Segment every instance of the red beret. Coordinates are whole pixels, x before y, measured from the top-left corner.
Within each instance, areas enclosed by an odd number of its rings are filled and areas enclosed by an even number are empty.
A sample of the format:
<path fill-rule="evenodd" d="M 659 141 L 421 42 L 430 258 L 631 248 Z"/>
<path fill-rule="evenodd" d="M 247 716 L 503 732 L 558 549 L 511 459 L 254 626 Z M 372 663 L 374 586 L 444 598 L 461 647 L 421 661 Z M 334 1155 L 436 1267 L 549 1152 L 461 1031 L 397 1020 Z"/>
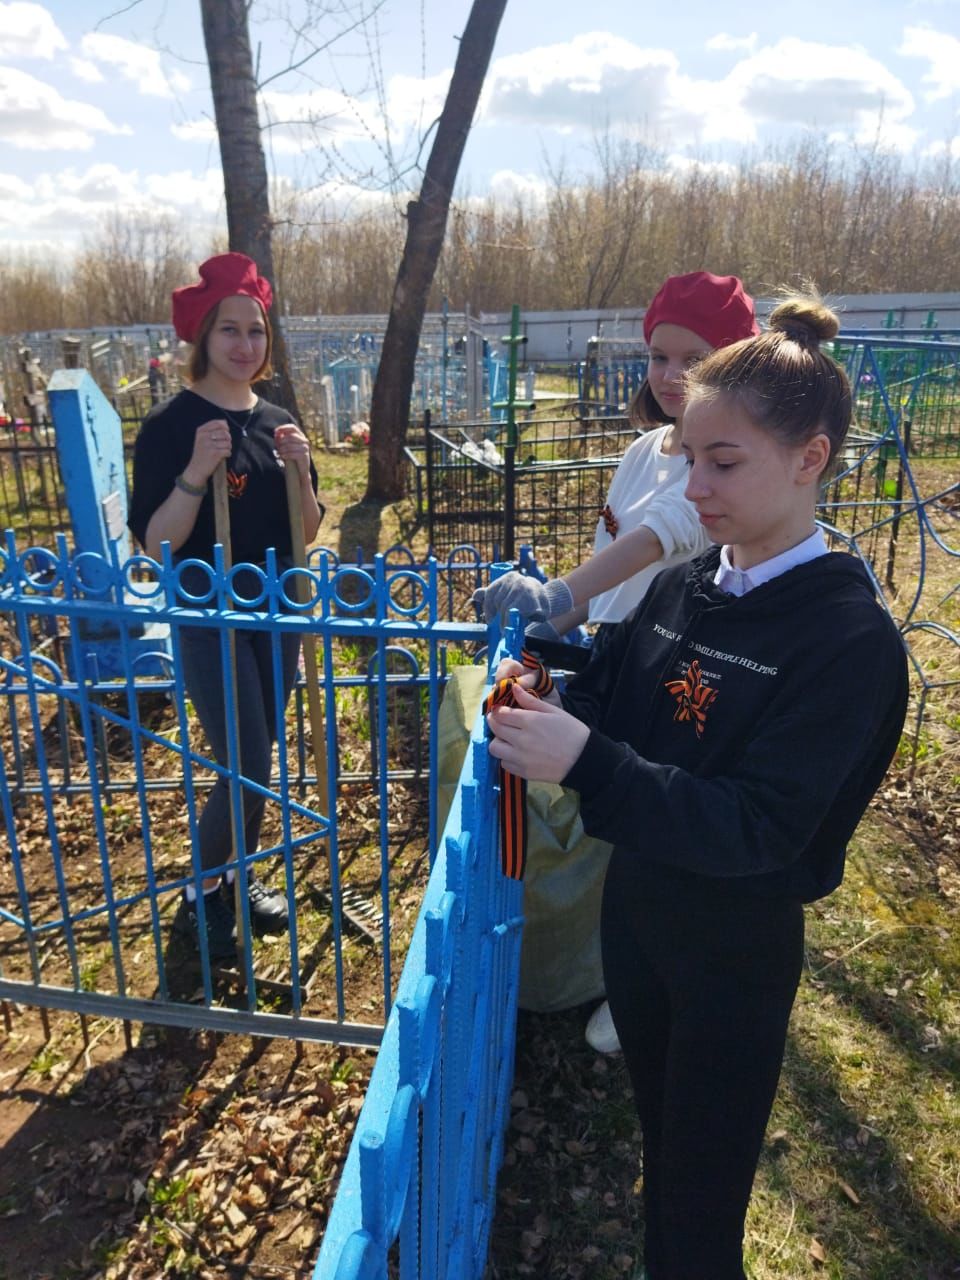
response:
<path fill-rule="evenodd" d="M 655 296 L 645 313 L 643 323 L 644 338 L 648 344 L 656 326 L 663 323 L 674 324 L 689 329 L 714 348 L 726 346 L 759 333 L 753 301 L 745 291 L 740 280 L 734 276 L 717 276 L 707 272 L 699 271 L 668 278 Z"/>
<path fill-rule="evenodd" d="M 258 273 L 256 263 L 244 254 L 232 252 L 211 257 L 199 267 L 200 282 L 173 290 L 172 298 L 172 313 L 174 329 L 178 337 L 187 342 L 193 342 L 204 317 L 226 297 L 242 295 L 252 297 L 268 312 L 272 301 L 272 291 L 269 281 Z"/>

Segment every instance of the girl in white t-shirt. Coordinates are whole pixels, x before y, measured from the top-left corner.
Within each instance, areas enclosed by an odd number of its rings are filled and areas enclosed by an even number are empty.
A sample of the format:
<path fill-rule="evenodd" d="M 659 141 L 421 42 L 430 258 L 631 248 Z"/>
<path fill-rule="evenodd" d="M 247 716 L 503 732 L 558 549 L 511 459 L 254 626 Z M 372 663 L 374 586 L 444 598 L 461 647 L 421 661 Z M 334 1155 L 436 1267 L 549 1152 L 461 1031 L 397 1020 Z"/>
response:
<path fill-rule="evenodd" d="M 583 621 L 598 625 L 593 645 L 603 645 L 610 630 L 639 604 L 657 573 L 690 558 L 711 544 L 693 506 L 684 496 L 687 466 L 681 447 L 684 372 L 713 350 L 758 334 L 754 305 L 738 278 L 700 271 L 667 278 L 644 315 L 643 334 L 649 349 L 648 374 L 631 404 L 631 419 L 646 430 L 628 448 L 615 473 L 597 529 L 593 557 L 563 577 L 542 583 L 530 576 L 510 572 L 473 596 L 488 622 L 498 615 L 502 623 L 513 608 L 534 625 L 528 635 L 557 639 Z M 606 1002 L 591 1016 L 586 1039 L 601 1052 L 614 1052 L 620 1048 Z"/>

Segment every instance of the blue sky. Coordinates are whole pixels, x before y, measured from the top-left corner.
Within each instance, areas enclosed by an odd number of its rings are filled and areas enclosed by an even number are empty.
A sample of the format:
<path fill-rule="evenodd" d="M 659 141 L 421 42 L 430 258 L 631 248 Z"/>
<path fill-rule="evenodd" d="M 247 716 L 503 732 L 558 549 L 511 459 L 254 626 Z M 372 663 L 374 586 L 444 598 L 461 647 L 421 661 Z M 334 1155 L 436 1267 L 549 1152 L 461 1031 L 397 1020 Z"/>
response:
<path fill-rule="evenodd" d="M 730 163 L 747 149 L 754 155 L 811 130 L 843 147 L 881 144 L 919 166 L 949 150 L 960 164 L 960 0 L 877 0 L 869 6 L 810 0 L 801 5 L 609 0 L 595 8 L 582 0 L 508 0 L 490 72 L 461 170 L 463 195 L 537 193 L 560 168 L 571 179 L 593 166 L 597 138 L 649 143 L 672 166 Z M 224 224 L 222 188 L 197 0 L 51 0 L 47 3 L 0 2 L 0 246 L 69 254 L 114 210 L 168 211 L 189 222 L 202 253 L 212 229 Z M 439 110 L 470 0 L 326 0 L 311 35 L 321 43 L 343 24 L 347 9 L 374 11 L 368 22 L 310 60 L 300 74 L 277 74 L 309 49 L 280 14 L 303 20 L 306 0 L 253 0 L 251 29 L 265 86 L 261 105 L 277 192 L 306 186 L 332 210 L 392 198 L 411 180 L 420 138 Z"/>

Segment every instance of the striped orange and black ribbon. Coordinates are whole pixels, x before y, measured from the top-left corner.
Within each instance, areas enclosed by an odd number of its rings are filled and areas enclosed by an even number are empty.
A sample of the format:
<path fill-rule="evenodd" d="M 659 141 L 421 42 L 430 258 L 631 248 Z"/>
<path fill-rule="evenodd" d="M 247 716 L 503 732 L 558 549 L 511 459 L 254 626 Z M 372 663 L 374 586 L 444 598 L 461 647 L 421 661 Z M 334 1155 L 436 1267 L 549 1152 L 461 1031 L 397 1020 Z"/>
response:
<path fill-rule="evenodd" d="M 505 770 L 500 764 L 500 796 L 499 815 L 501 866 L 504 875 L 519 880 L 523 878 L 527 855 L 526 780 Z M 529 671 L 537 672 L 537 683 L 528 691 L 539 697 L 545 697 L 553 690 L 554 683 L 546 668 L 530 653 L 523 649 L 521 656 L 522 665 Z M 517 683 L 517 677 L 507 677 L 497 682 L 483 703 L 484 716 L 496 706 L 514 706 L 513 686 Z"/>

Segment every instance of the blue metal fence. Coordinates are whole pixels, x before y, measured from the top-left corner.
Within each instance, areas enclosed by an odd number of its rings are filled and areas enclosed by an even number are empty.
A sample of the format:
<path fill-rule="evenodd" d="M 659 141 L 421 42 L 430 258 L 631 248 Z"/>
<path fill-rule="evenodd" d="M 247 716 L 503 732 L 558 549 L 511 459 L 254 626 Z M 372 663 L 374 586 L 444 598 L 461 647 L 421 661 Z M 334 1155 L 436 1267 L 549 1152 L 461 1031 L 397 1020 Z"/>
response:
<path fill-rule="evenodd" d="M 899 432 L 911 457 L 960 458 L 960 341 L 953 335 L 925 341 L 873 334 L 842 334 L 832 345 L 834 356 L 845 366 L 855 391 L 855 420 L 859 429 L 881 435 Z"/>
<path fill-rule="evenodd" d="M 513 1073 L 522 897 L 521 885 L 502 876 L 499 867 L 494 772 L 479 723 L 474 733 L 419 918 L 316 1265 L 315 1280 L 370 1280 L 388 1275 L 388 1264 L 395 1260 L 401 1280 L 474 1280 L 484 1272 Z"/>
<path fill-rule="evenodd" d="M 183 568 L 137 556 L 121 565 L 93 555 L 71 556 L 63 537 L 54 550 L 18 547 L 9 531 L 0 556 L 0 696 L 6 742 L 0 792 L 11 876 L 0 882 L 0 999 L 135 1020 L 380 1047 L 378 1057 L 316 1269 L 316 1277 L 386 1276 L 389 1257 L 398 1259 L 400 1277 L 479 1277 L 484 1269 L 513 1070 L 522 888 L 499 873 L 494 772 L 478 725 L 441 841 L 435 840 L 436 727 L 445 645 L 487 639 L 486 628 L 443 620 L 440 566 L 415 566 L 399 547 L 366 569 L 332 563 L 325 553 L 311 571 L 278 572 L 273 554 L 256 574 L 260 590 L 240 600 L 230 595 L 238 570 L 225 574 L 219 547 L 206 573 L 210 589 L 181 604 Z M 285 1010 L 272 1009 L 279 983 L 263 978 L 263 954 L 243 953 L 238 998 L 225 998 L 221 973 L 200 950 L 201 990 L 179 1000 L 167 981 L 167 907 L 186 883 L 200 884 L 196 823 L 203 773 L 228 776 L 236 805 L 243 789 L 257 789 L 276 812 L 277 841 L 255 851 L 239 847 L 228 868 L 280 860 L 283 866 L 291 915 Z M 294 795 L 304 776 L 302 735 L 279 733 L 276 775 L 266 789 L 243 776 L 228 704 L 229 768 L 220 767 L 196 747 L 178 653 L 183 626 L 215 627 L 226 655 L 232 634 L 252 626 L 269 633 L 276 667 L 281 636 L 293 630 L 321 641 L 330 812 Z M 384 1026 L 351 1017 L 340 843 L 344 776 L 337 763 L 342 727 L 337 697 L 361 688 L 370 716 L 371 790 L 379 806 Z M 408 723 L 430 761 L 420 780 L 430 791 L 429 848 L 437 851 L 395 996 L 390 971 L 390 790 L 396 771 L 388 732 L 391 694 L 414 684 L 418 711 Z M 330 880 L 330 989 L 319 998 L 300 977 L 307 941 L 297 900 L 306 889 L 298 866 L 319 847 Z M 142 849 L 131 886 L 131 866 L 116 857 L 110 800 L 121 790 L 135 791 Z M 145 678 L 127 640 L 145 616 L 170 627 L 172 658 L 157 657 L 157 674 Z M 99 680 L 89 636 L 107 631 L 125 659 L 120 679 Z M 365 645 L 365 675 L 334 673 L 337 643 Z M 193 859 L 170 859 L 163 826 L 182 826 L 183 810 Z M 147 705 L 157 695 L 171 700 L 173 723 L 151 728 Z M 142 991 L 135 950 L 152 952 L 153 994 Z M 88 970 L 91 930 L 109 955 L 95 975 Z M 308 579 L 314 616 L 295 600 L 298 573 Z M 403 670 L 390 672 L 390 655 L 400 653 Z M 458 567 L 477 572 L 471 557 Z"/>
<path fill-rule="evenodd" d="M 0 883 L 0 999 L 137 1020 L 376 1045 L 394 996 L 390 878 L 400 789 L 407 785 L 431 796 L 422 845 L 436 850 L 436 723 L 449 649 L 486 640 L 485 627 L 443 619 L 443 575 L 437 562 L 415 567 L 379 556 L 370 567 L 339 566 L 322 553 L 312 570 L 279 573 L 271 555 L 264 569 L 245 567 L 259 586 L 243 600 L 230 596 L 240 568 L 224 574 L 222 558 L 206 568 L 209 590 L 181 605 L 183 568 L 135 557 L 120 565 L 90 554 L 71 556 L 63 537 L 54 549 L 18 548 L 10 532 L 0 554 L 0 731 L 5 739 L 0 803 L 9 855 Z M 183 627 L 215 628 L 226 654 L 232 634 L 248 628 L 269 633 L 275 670 L 282 636 L 294 632 L 319 642 L 329 813 L 316 803 L 317 778 L 307 762 L 303 682 L 289 729 L 277 697 L 277 756 L 268 787 L 242 775 L 235 729 L 228 714 L 229 767 L 212 760 L 190 714 L 178 656 Z M 204 949 L 199 956 L 199 992 L 172 989 L 168 915 L 184 885 L 201 885 L 196 822 L 202 795 L 217 776 L 227 777 L 236 813 L 244 793 L 261 795 L 266 805 L 263 848 L 244 849 L 241 822 L 235 856 L 226 869 L 258 863 L 285 886 L 292 923 L 287 952 L 246 947 L 237 979 L 242 999 L 227 998 Z M 372 943 L 358 960 L 344 935 L 352 920 L 343 889 L 358 886 L 376 909 Z M 351 984 L 361 969 L 369 976 L 371 956 L 382 980 L 381 1018 L 352 997 Z M 131 639 L 145 623 L 170 629 L 172 657 L 132 652 Z M 341 851 L 342 834 L 364 804 L 369 815 L 363 855 Z M 119 678 L 100 679 L 95 658 L 105 640 L 121 656 Z M 309 583 L 309 606 L 293 600 L 298 575 Z M 278 973 L 285 993 L 282 1014 L 272 1008 L 277 986 Z M 135 800 L 118 809 L 121 792 Z"/>
<path fill-rule="evenodd" d="M 611 356 L 605 359 L 591 358 L 576 365 L 577 387 L 577 398 L 585 408 L 594 404 L 598 410 L 623 408 L 629 403 L 646 376 L 647 358 L 635 355 L 630 357 Z"/>

